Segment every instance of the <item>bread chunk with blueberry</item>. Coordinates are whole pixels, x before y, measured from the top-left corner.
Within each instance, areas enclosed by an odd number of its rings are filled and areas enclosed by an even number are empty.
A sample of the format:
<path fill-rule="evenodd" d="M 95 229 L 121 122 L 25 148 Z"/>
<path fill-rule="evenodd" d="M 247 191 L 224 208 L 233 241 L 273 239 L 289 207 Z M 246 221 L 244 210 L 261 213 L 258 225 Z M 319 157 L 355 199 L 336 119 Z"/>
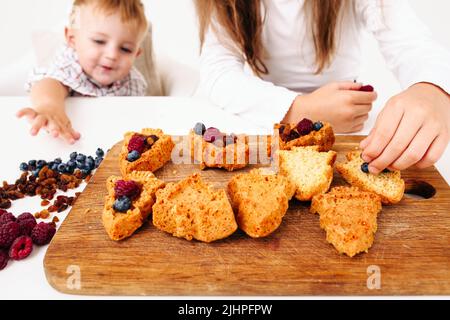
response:
<path fill-rule="evenodd" d="M 333 177 L 333 166 L 337 155 L 335 151 L 321 152 L 319 146 L 311 146 L 307 147 L 294 147 L 290 150 L 280 150 L 276 152 L 279 159 L 279 173 L 287 178 L 296 188 L 295 197 L 301 201 L 309 201 L 315 195 L 327 192 L 331 184 Z"/>
<path fill-rule="evenodd" d="M 351 151 L 346 156 L 347 162 L 337 163 L 336 165 L 336 169 L 345 180 L 350 184 L 363 190 L 372 192 L 379 195 L 383 204 L 394 204 L 399 202 L 403 196 L 405 188 L 405 183 L 401 176 L 400 171 L 385 171 L 377 175 L 372 174 L 368 172 L 367 165 L 361 158 L 361 151 Z"/>
<path fill-rule="evenodd" d="M 326 240 L 334 246 L 338 252 L 352 257 L 361 252 L 368 252 L 368 249 L 372 246 L 377 228 L 377 216 L 382 208 L 380 197 L 372 192 L 366 192 L 354 187 L 335 187 L 328 193 L 314 196 L 312 200 L 310 209 L 312 213 L 318 213 L 320 216 L 320 227 L 326 231 Z"/>
<path fill-rule="evenodd" d="M 246 135 L 225 134 L 218 129 L 213 127 L 206 129 L 203 123 L 197 123 L 193 130 L 190 131 L 189 136 L 189 142 L 191 153 L 191 158 L 195 164 L 199 164 L 201 170 L 208 168 L 220 168 L 231 171 L 243 168 L 247 166 L 249 162 L 249 149 L 248 140 Z"/>
<path fill-rule="evenodd" d="M 165 183 L 157 178 L 150 172 L 140 172 L 136 171 L 129 174 L 127 178 L 123 178 L 118 176 L 110 176 L 107 180 L 106 185 L 108 194 L 105 198 L 105 203 L 102 215 L 102 221 L 106 231 L 110 238 L 117 241 L 124 239 L 132 235 L 147 219 L 151 211 L 156 198 L 156 191 L 164 187 Z"/>
<path fill-rule="evenodd" d="M 254 169 L 247 173 L 239 174 L 234 176 L 227 185 L 228 193 L 231 199 L 232 205 L 236 213 L 236 218 L 239 228 L 251 237 L 256 238 L 267 236 L 276 230 L 280 225 L 284 216 L 288 210 L 289 201 L 293 196 L 295 192 L 295 188 L 286 177 L 261 169 Z"/>
<path fill-rule="evenodd" d="M 152 219 L 154 226 L 163 231 L 171 234 L 176 237 L 184 238 L 188 240 L 194 239 L 205 242 L 210 242 L 225 238 L 229 236 L 235 232 L 237 228 L 235 217 L 230 203 L 224 190 L 215 190 L 209 185 L 202 180 L 200 174 L 196 173 L 177 183 L 168 183 L 164 189 L 159 190 L 156 194 L 156 202 L 153 206 L 153 212 Z"/>
<path fill-rule="evenodd" d="M 165 165 L 171 158 L 172 151 L 175 146 L 170 136 L 163 133 L 163 131 L 159 129 L 144 128 L 140 133 L 134 132 L 127 132 L 124 136 L 124 141 L 119 158 L 121 174 L 125 177 L 133 171 L 147 171 L 154 172 Z"/>
<path fill-rule="evenodd" d="M 335 140 L 335 136 L 332 127 L 329 123 L 320 121 L 314 122 L 305 118 L 297 124 L 274 124 L 275 136 L 279 136 L 277 140 L 279 144 L 278 149 L 281 150 L 290 150 L 295 147 L 304 146 L 318 146 L 321 152 L 330 150 L 334 144 Z"/>

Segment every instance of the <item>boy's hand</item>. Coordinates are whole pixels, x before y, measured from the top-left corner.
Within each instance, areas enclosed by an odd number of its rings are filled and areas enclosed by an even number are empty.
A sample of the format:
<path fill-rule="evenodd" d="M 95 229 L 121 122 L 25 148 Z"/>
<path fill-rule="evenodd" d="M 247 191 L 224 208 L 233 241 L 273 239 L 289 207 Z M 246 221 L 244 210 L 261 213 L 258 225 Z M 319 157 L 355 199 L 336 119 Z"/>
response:
<path fill-rule="evenodd" d="M 73 129 L 70 121 L 65 112 L 51 112 L 44 109 L 38 111 L 31 108 L 25 108 L 18 111 L 17 116 L 19 118 L 26 117 L 32 126 L 30 131 L 31 135 L 36 136 L 42 128 L 44 129 L 55 138 L 61 137 L 65 140 L 70 144 L 74 144 L 80 137 L 81 135 Z"/>
<path fill-rule="evenodd" d="M 361 142 L 360 146 L 363 150 L 362 158 L 369 163 L 369 172 L 377 174 L 386 168 L 396 170 L 402 170 L 414 165 L 420 168 L 429 167 L 437 161 L 445 150 L 449 141 L 450 117 L 450 96 L 438 87 L 428 83 L 418 83 L 390 99 L 378 117 L 374 127 L 368 137 Z"/>
<path fill-rule="evenodd" d="M 287 115 L 296 116 L 296 118 L 284 119 L 285 122 L 297 122 L 304 117 L 311 119 L 315 121 L 319 120 L 329 122 L 337 133 L 345 133 L 354 132 L 362 130 L 365 122 L 372 107 L 372 103 L 376 100 L 377 96 L 376 92 L 369 92 L 357 91 L 362 87 L 362 83 L 346 82 L 337 82 L 328 84 L 316 90 L 310 94 L 298 96 L 292 108 L 293 113 L 290 111 Z"/>

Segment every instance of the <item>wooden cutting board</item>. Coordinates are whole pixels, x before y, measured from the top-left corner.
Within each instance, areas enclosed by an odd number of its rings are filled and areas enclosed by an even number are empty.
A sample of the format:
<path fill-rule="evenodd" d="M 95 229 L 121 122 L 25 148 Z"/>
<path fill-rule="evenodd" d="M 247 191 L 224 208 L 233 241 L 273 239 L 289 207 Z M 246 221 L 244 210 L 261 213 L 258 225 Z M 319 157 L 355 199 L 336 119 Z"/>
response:
<path fill-rule="evenodd" d="M 227 239 L 208 244 L 176 238 L 158 230 L 148 222 L 132 237 L 122 242 L 114 242 L 109 239 L 102 225 L 101 218 L 104 197 L 106 193 L 105 182 L 108 175 L 119 174 L 117 159 L 120 149 L 120 143 L 113 147 L 63 223 L 48 248 L 44 263 L 47 280 L 54 288 L 64 293 L 98 295 L 221 295 L 242 296 L 265 295 L 269 296 L 290 295 L 450 295 L 450 188 L 434 167 L 420 171 L 407 170 L 403 173 L 408 192 L 430 196 L 436 191 L 434 196 L 423 200 L 408 194 L 398 205 L 384 207 L 378 218 L 378 228 L 373 245 L 368 252 L 351 258 L 339 254 L 325 239 L 325 232 L 319 227 L 319 216 L 309 213 L 309 204 L 293 200 L 281 226 L 267 238 L 252 239 L 239 230 Z M 199 170 L 195 165 L 176 165 L 169 163 L 155 174 L 166 182 L 177 181 Z M 229 173 L 217 169 L 201 171 L 205 180 L 223 187 L 234 174 L 249 170 L 251 166 L 243 170 Z M 343 159 L 346 152 L 355 148 L 363 137 L 349 136 L 338 136 L 334 150 L 338 151 L 338 161 Z M 335 174 L 333 185 L 344 184 L 339 175 Z"/>

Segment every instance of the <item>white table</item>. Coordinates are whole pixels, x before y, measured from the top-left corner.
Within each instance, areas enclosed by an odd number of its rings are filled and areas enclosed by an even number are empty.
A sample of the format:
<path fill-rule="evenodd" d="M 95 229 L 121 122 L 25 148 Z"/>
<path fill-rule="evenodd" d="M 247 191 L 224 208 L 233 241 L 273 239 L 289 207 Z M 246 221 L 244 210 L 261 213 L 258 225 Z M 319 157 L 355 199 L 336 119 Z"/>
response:
<path fill-rule="evenodd" d="M 146 127 L 161 128 L 167 133 L 175 135 L 185 134 L 197 122 L 202 121 L 208 126 L 214 126 L 228 132 L 256 134 L 268 133 L 268 129 L 259 127 L 234 115 L 228 114 L 204 101 L 190 98 L 159 98 L 153 97 L 125 98 L 101 98 L 97 99 L 81 98 L 68 99 L 68 112 L 74 127 L 82 133 L 82 139 L 72 147 L 61 140 L 52 139 L 44 132 L 35 137 L 29 135 L 29 124 L 24 120 L 20 121 L 15 118 L 15 114 L 20 108 L 30 105 L 27 97 L 0 97 L 0 132 L 2 136 L 0 182 L 4 180 L 13 183 L 20 175 L 19 164 L 30 159 L 38 159 L 50 160 L 60 156 L 65 162 L 71 152 L 75 151 L 94 155 L 97 147 L 102 147 L 105 151 L 121 139 L 124 132 L 140 129 Z M 10 261 L 7 267 L 0 272 L 0 299 L 84 299 L 87 297 L 62 294 L 52 288 L 45 279 L 43 261 L 47 247 L 35 247 L 33 253 L 24 261 Z M 28 210 L 33 213 L 41 210 L 39 197 L 35 197 L 14 201 L 10 211 L 17 215 Z M 448 149 L 436 166 L 446 180 L 450 182 L 450 153 Z M 357 134 L 366 134 L 374 122 L 375 114 L 374 111 L 363 131 Z M 57 215 L 61 225 L 68 211 Z M 82 190 L 84 186 L 68 194 Z"/>

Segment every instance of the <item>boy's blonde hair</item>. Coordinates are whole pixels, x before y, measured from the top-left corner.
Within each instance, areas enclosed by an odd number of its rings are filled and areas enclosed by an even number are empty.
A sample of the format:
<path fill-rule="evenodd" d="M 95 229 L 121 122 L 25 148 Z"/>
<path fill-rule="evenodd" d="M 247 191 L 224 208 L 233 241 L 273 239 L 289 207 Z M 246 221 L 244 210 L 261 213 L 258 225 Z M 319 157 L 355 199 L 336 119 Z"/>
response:
<path fill-rule="evenodd" d="M 133 23 L 144 36 L 149 26 L 148 20 L 145 15 L 145 11 L 144 6 L 140 0 L 74 0 L 73 7 L 71 15 L 71 25 L 73 26 L 76 22 L 77 8 L 86 5 L 94 5 L 96 10 L 106 14 L 112 14 L 118 12 L 120 13 L 122 22 L 125 23 Z"/>

